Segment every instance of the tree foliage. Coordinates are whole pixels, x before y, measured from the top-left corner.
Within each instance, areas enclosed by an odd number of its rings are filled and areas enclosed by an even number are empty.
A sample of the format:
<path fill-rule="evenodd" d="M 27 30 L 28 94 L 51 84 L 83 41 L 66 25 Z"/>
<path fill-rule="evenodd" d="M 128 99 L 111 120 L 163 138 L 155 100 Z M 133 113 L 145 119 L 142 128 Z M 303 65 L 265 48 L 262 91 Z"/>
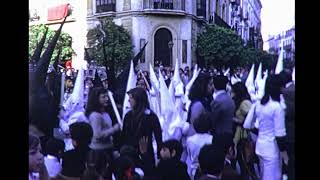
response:
<path fill-rule="evenodd" d="M 269 71 L 275 68 L 277 61 L 277 56 L 270 54 L 263 50 L 254 48 L 250 45 L 244 46 L 243 40 L 236 34 L 233 30 L 218 26 L 215 25 L 206 27 L 204 32 L 198 36 L 197 45 L 197 51 L 199 56 L 205 61 L 205 64 L 208 68 L 211 64 L 218 69 L 230 67 L 232 69 L 236 67 L 245 67 L 250 68 L 252 64 L 256 64 L 257 69 L 260 62 L 262 62 L 263 70 L 268 69 Z"/>
<path fill-rule="evenodd" d="M 56 57 L 58 53 L 58 50 L 61 48 L 60 60 L 63 62 L 71 59 L 73 54 L 75 53 L 71 46 L 72 44 L 72 38 L 68 33 L 62 32 L 61 31 L 60 37 L 58 41 L 50 61 L 53 61 Z M 29 56 L 30 58 L 33 54 L 36 48 L 38 43 L 39 43 L 45 32 L 47 25 L 42 24 L 40 25 L 34 25 L 29 27 Z M 41 53 L 43 53 L 48 45 L 48 44 L 54 35 L 55 31 L 49 28 L 47 33 L 45 43 Z"/>
<path fill-rule="evenodd" d="M 132 50 L 133 48 L 131 41 L 131 38 L 129 34 L 126 29 L 121 26 L 116 25 L 110 18 L 106 18 L 101 21 L 101 25 L 89 30 L 87 34 L 87 41 L 90 48 L 88 50 L 90 57 L 96 60 L 98 64 L 106 66 L 110 68 L 114 68 L 115 72 L 121 71 L 124 66 L 128 63 L 133 56 Z M 104 44 L 103 42 L 104 39 Z"/>
<path fill-rule="evenodd" d="M 214 25 L 212 26 L 207 26 L 204 32 L 198 36 L 197 44 L 198 52 L 200 56 L 204 57 L 205 62 L 206 66 L 213 65 L 218 68 L 221 68 L 226 65 L 234 67 L 242 64 L 239 60 L 241 53 L 243 49 L 242 42 L 241 38 L 232 30 Z"/>

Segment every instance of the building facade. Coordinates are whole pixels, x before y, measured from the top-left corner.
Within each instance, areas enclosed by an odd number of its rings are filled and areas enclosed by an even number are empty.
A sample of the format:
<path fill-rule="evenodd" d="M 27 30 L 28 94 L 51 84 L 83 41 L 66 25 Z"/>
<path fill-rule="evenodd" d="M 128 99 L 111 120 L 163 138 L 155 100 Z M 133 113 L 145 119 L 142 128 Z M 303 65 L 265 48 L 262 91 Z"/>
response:
<path fill-rule="evenodd" d="M 229 23 L 230 25 L 238 34 L 244 40 L 245 44 L 250 43 L 253 47 L 261 49 L 263 48 L 263 42 L 261 32 L 261 11 L 262 5 L 260 1 L 261 0 L 230 0 L 230 8 L 229 6 L 230 11 L 229 18 L 230 16 Z"/>
<path fill-rule="evenodd" d="M 269 53 L 279 55 L 281 48 L 285 49 L 284 50 L 284 54 L 283 55 L 284 61 L 288 60 L 293 61 L 295 60 L 295 27 L 292 27 L 292 28 L 277 35 L 271 36 L 270 35 L 268 39 L 265 43 L 265 45 L 264 49 L 268 50 Z"/>
<path fill-rule="evenodd" d="M 59 18 L 54 19 L 55 15 L 57 17 L 63 11 L 62 6 L 68 6 L 68 8 L 72 9 L 72 13 L 67 19 L 63 27 L 62 31 L 68 33 L 72 38 L 72 47 L 76 53 L 72 57 L 72 66 L 77 69 L 78 69 L 80 65 L 84 62 L 84 48 L 86 44 L 86 35 L 88 30 L 86 17 L 87 17 L 87 1 L 69 0 L 29 0 L 29 26 L 35 25 L 44 24 L 48 25 L 51 29 L 56 30 L 59 28 L 63 18 L 59 19 Z"/>
<path fill-rule="evenodd" d="M 86 32 L 90 29 L 95 27 L 100 23 L 99 19 L 106 17 L 112 17 L 115 23 L 122 26 L 127 29 L 132 38 L 133 50 L 134 54 L 138 53 L 145 43 L 148 42 L 146 47 L 144 56 L 139 65 L 141 69 L 148 69 L 149 63 L 153 65 L 160 64 L 167 66 L 174 66 L 177 60 L 181 67 L 190 66 L 196 63 L 197 59 L 196 47 L 197 35 L 202 32 L 206 24 L 216 24 L 224 27 L 233 29 L 244 39 L 247 44 L 251 39 L 255 47 L 262 47 L 262 43 L 259 45 L 259 39 L 261 22 L 260 18 L 261 6 L 260 0 L 88 0 L 83 2 L 74 0 L 57 0 L 53 1 L 46 0 L 42 0 L 42 10 L 52 6 L 52 2 L 56 4 L 69 3 L 72 5 L 74 11 L 73 18 L 63 29 L 73 37 L 73 46 L 77 54 L 74 60 L 78 60 L 83 59 L 83 47 L 86 47 Z M 41 21 L 42 16 L 39 21 L 48 24 L 48 22 Z M 38 0 L 30 0 L 38 2 Z"/>

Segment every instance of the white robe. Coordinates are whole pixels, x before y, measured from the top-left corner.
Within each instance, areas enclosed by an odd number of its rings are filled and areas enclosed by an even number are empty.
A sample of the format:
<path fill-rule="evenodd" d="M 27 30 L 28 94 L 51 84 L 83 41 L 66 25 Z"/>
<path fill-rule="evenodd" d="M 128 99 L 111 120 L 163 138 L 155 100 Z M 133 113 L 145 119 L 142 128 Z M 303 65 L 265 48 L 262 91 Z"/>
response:
<path fill-rule="evenodd" d="M 262 180 L 279 180 L 281 177 L 281 167 L 280 152 L 276 141 L 276 137 L 282 137 L 286 135 L 284 110 L 279 102 L 273 101 L 270 97 L 270 100 L 264 105 L 258 104 L 256 108 L 257 122 L 255 126 L 259 129 L 259 133 L 256 144 L 256 148 L 255 153 L 259 156 L 261 165 L 261 174 Z"/>
<path fill-rule="evenodd" d="M 188 173 L 192 180 L 193 179 L 194 179 L 195 174 L 198 167 L 199 167 L 198 156 L 202 147 L 207 144 L 212 144 L 212 135 L 211 135 L 207 133 L 201 134 L 197 133 L 187 138 L 187 143 L 186 141 L 187 147 L 187 156 L 186 163 L 188 167 Z"/>

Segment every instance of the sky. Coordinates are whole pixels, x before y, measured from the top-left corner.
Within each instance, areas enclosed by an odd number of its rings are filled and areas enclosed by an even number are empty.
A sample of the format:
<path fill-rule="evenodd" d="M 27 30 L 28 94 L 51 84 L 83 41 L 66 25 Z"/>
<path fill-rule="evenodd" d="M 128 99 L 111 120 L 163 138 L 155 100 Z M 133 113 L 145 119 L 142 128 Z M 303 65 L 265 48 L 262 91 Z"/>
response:
<path fill-rule="evenodd" d="M 295 25 L 295 0 L 260 0 L 262 4 L 261 15 L 261 31 L 264 42 L 268 39 L 268 35 L 276 35 L 291 28 L 291 27 Z"/>

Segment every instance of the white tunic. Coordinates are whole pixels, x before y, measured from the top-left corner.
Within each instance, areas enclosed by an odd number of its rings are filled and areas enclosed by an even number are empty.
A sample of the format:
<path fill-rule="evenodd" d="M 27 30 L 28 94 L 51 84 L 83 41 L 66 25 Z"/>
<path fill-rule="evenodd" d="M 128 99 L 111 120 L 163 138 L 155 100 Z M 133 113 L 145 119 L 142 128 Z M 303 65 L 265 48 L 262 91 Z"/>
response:
<path fill-rule="evenodd" d="M 49 176 L 52 178 L 52 177 L 56 177 L 60 172 L 62 168 L 62 167 L 60 163 L 56 157 L 50 155 L 46 155 L 48 156 L 44 157 L 44 162 L 46 167 L 48 171 Z"/>
<path fill-rule="evenodd" d="M 257 121 L 256 125 L 259 130 L 259 132 L 256 144 L 256 148 L 255 152 L 260 158 L 262 165 L 262 180 L 269 179 L 269 180 L 278 179 L 281 177 L 281 169 L 280 152 L 276 141 L 276 137 L 282 137 L 286 135 L 285 122 L 284 110 L 280 103 L 276 101 L 273 101 L 270 97 L 270 100 L 264 105 L 258 104 L 256 109 L 257 117 Z"/>
<path fill-rule="evenodd" d="M 187 158 L 186 163 L 188 167 L 188 172 L 189 176 L 193 178 L 195 175 L 196 171 L 199 166 L 198 157 L 200 150 L 204 145 L 208 144 L 212 144 L 212 135 L 206 133 L 202 134 L 197 133 L 187 138 Z"/>

